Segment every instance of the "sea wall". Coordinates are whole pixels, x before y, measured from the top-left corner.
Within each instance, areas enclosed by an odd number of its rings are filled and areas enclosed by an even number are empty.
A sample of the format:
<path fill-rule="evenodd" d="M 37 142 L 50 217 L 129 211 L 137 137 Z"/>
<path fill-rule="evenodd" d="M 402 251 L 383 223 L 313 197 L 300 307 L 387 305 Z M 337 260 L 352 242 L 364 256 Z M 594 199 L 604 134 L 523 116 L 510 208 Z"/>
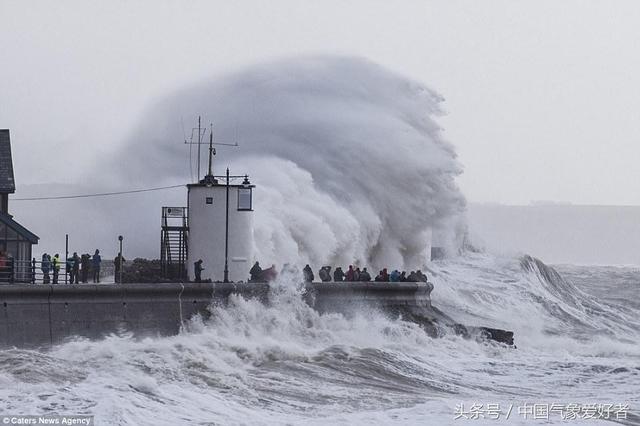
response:
<path fill-rule="evenodd" d="M 183 323 L 199 313 L 205 317 L 211 315 L 208 309 L 212 303 L 227 304 L 230 294 L 238 294 L 248 298 L 257 298 L 265 303 L 269 302 L 269 285 L 265 283 L 235 284 L 220 283 L 164 283 L 158 284 L 86 285 L 0 285 L 0 347 L 36 347 L 47 346 L 78 337 L 97 339 L 110 334 L 130 332 L 139 337 L 178 334 Z M 357 306 L 369 306 L 396 312 L 424 312 L 430 309 L 431 284 L 417 283 L 310 283 L 305 286 L 304 298 L 310 305 L 323 312 L 327 311 L 350 312 Z"/>

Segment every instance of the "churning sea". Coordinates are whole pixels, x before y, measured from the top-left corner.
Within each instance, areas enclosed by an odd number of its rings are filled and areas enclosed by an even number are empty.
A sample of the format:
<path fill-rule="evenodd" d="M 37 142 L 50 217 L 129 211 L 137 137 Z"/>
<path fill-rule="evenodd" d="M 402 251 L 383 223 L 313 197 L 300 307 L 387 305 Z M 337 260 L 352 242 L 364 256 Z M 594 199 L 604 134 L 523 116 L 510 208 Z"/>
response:
<path fill-rule="evenodd" d="M 318 313 L 304 303 L 293 283 L 281 282 L 270 306 L 236 297 L 227 308 L 214 308 L 210 320 L 192 319 L 179 336 L 138 339 L 127 335 L 114 335 L 100 341 L 72 341 L 47 350 L 0 349 L 0 415 L 91 414 L 98 425 L 279 424 L 414 424 L 418 425 L 535 424 L 640 424 L 640 267 L 558 265 L 553 268 L 524 258 L 472 253 L 432 264 L 429 275 L 435 285 L 433 304 L 462 323 L 514 330 L 517 348 L 449 335 L 431 339 L 418 325 L 390 318 L 377 311 L 358 311 L 349 316 Z"/>

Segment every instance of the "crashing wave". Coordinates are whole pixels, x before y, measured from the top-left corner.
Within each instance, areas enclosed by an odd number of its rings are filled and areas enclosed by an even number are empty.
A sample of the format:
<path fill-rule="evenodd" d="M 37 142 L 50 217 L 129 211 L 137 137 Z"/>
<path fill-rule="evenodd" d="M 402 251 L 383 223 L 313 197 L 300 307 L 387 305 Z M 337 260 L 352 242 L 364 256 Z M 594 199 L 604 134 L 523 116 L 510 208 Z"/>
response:
<path fill-rule="evenodd" d="M 453 179 L 461 172 L 453 146 L 443 138 L 435 117 L 441 114 L 442 97 L 426 86 L 396 74 L 364 59 L 334 56 L 321 56 L 280 60 L 252 67 L 178 92 L 166 99 L 147 116 L 112 165 L 123 180 L 153 183 L 183 179 L 189 167 L 185 159 L 182 130 L 176 124 L 180 117 L 194 117 L 201 114 L 214 125 L 214 134 L 218 141 L 239 141 L 239 149 L 222 148 L 213 173 L 220 174 L 229 162 L 236 173 L 249 173 L 258 186 L 255 192 L 255 255 L 264 263 L 361 264 L 376 268 L 391 266 L 411 270 L 425 265 L 431 228 L 441 229 L 443 234 L 456 231 L 455 217 L 462 212 L 465 202 Z"/>

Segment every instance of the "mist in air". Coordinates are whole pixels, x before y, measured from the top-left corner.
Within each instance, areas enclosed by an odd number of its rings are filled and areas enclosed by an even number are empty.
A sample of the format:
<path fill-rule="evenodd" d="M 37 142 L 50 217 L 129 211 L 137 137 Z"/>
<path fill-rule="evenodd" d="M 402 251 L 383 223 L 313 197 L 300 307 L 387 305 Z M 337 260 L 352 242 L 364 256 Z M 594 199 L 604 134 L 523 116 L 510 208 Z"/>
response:
<path fill-rule="evenodd" d="M 191 139 L 191 129 L 202 114 L 204 127 L 213 122 L 216 142 L 239 142 L 239 147 L 218 147 L 213 174 L 222 174 L 229 165 L 233 174 L 249 174 L 252 182 L 257 185 L 254 195 L 255 221 L 255 258 L 264 263 L 307 262 L 314 264 L 347 264 L 353 262 L 372 266 L 415 267 L 425 263 L 430 228 L 451 233 L 453 219 L 464 210 L 465 201 L 454 180 L 461 171 L 453 146 L 443 138 L 436 120 L 443 98 L 429 88 L 362 58 L 323 56 L 280 60 L 255 66 L 172 93 L 152 108 L 131 133 L 128 144 L 105 166 L 106 187 L 148 187 L 194 181 L 196 152 L 181 142 Z M 128 251 L 144 257 L 159 257 L 160 213 L 161 205 L 186 205 L 186 189 L 91 201 L 68 202 L 59 206 L 70 211 L 66 217 L 93 229 L 93 234 L 78 233 L 76 241 L 89 247 L 112 244 L 114 234 L 126 234 Z M 202 149 L 202 175 L 207 167 L 206 152 Z M 41 238 L 60 231 L 63 239 L 64 230 L 47 229 Z M 86 219 L 90 209 L 95 209 L 94 220 Z"/>

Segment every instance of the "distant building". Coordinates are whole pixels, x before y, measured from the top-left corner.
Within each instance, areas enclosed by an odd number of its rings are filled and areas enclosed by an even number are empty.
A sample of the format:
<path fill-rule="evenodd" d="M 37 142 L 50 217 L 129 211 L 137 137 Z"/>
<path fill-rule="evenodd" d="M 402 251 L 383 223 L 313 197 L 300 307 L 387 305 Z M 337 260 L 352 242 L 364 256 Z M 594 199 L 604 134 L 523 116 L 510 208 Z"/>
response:
<path fill-rule="evenodd" d="M 31 275 L 32 245 L 38 243 L 39 238 L 17 222 L 13 218 L 9 213 L 8 205 L 9 195 L 15 192 L 15 185 L 11 151 L 10 134 L 9 129 L 0 129 L 0 249 L 7 259 L 13 259 L 13 268 L 5 259 L 5 267 L 1 266 L 2 260 L 0 258 L 0 282 L 16 281 L 21 282 L 31 282 Z"/>

